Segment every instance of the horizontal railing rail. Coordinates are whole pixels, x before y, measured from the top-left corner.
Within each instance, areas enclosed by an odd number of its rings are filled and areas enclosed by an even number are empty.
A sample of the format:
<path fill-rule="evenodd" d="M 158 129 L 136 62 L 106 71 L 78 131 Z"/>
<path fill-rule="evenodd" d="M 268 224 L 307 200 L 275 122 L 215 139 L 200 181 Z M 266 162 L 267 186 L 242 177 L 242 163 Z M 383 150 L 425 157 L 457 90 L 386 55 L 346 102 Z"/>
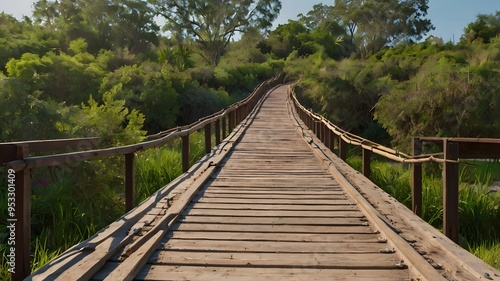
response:
<path fill-rule="evenodd" d="M 9 179 L 16 178 L 7 188 L 14 194 L 15 210 L 8 219 L 8 223 L 15 224 L 15 271 L 12 275 L 12 280 L 22 280 L 30 274 L 30 259 L 31 223 L 30 218 L 31 172 L 34 168 L 57 166 L 101 158 L 120 156 L 125 156 L 125 210 L 129 211 L 134 208 L 135 190 L 135 153 L 149 149 L 162 146 L 178 138 L 182 139 L 182 168 L 183 172 L 189 171 L 190 147 L 189 135 L 203 128 L 205 136 L 205 150 L 208 154 L 212 148 L 212 127 L 215 127 L 215 145 L 219 145 L 224 138 L 247 116 L 266 92 L 282 82 L 282 74 L 258 85 L 250 95 L 241 101 L 234 104 L 225 109 L 203 118 L 189 125 L 178 127 L 153 135 L 148 136 L 146 141 L 140 143 L 117 147 L 96 149 L 99 143 L 99 138 L 90 138 L 59 140 L 33 141 L 4 143 L 0 144 L 0 165 L 4 167 Z M 59 151 L 64 150 L 81 150 L 40 156 L 29 156 L 34 153 Z"/>
<path fill-rule="evenodd" d="M 322 116 L 301 105 L 296 96 L 293 87 L 289 87 L 289 97 L 298 116 L 311 131 L 333 152 L 338 147 L 337 155 L 345 162 L 347 155 L 347 144 L 357 146 L 362 149 L 362 174 L 369 178 L 371 173 L 370 166 L 372 152 L 395 162 L 412 164 L 412 211 L 420 217 L 422 208 L 422 164 L 428 162 L 437 162 L 443 164 L 443 233 L 455 242 L 458 242 L 458 212 L 459 174 L 458 170 L 459 160 L 466 158 L 487 159 L 500 158 L 500 139 L 483 138 L 451 138 L 413 137 L 413 155 L 406 154 L 400 151 L 389 148 L 348 132 L 338 127 Z M 423 142 L 435 143 L 443 152 L 428 154 L 421 154 Z"/>

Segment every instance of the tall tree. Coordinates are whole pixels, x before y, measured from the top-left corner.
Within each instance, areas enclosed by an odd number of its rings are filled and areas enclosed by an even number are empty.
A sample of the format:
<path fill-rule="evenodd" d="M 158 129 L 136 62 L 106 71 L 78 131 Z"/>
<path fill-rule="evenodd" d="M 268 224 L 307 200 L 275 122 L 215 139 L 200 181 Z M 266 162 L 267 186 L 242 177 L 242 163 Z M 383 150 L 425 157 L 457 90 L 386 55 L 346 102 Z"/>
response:
<path fill-rule="evenodd" d="M 325 5 L 321 3 L 313 6 L 313 9 L 306 14 L 307 15 L 302 14 L 302 13 L 298 15 L 299 21 L 311 30 L 316 28 L 320 26 L 323 22 L 332 20 L 336 19 L 333 16 L 333 6 Z"/>
<path fill-rule="evenodd" d="M 101 49 L 111 50 L 124 48 L 135 54 L 147 51 L 149 46 L 157 43 L 157 33 L 160 27 L 154 22 L 155 13 L 154 9 L 147 1 L 127 0 L 60 0 L 56 1 L 40 0 L 35 3 L 33 14 L 37 22 L 52 30 L 57 31 L 62 41 L 70 42 L 79 38 L 84 38 L 89 45 L 89 51 L 93 54 L 98 54 Z"/>
<path fill-rule="evenodd" d="M 281 8 L 281 2 L 278 0 L 259 0 L 257 1 L 247 0 L 157 0 L 156 3 L 157 12 L 167 20 L 167 29 L 175 35 L 179 35 L 185 38 L 194 40 L 198 46 L 204 59 L 209 63 L 214 66 L 218 65 L 220 58 L 230 41 L 237 32 L 244 32 L 252 27 L 268 30 L 278 15 Z"/>
<path fill-rule="evenodd" d="M 421 39 L 423 35 L 434 28 L 430 20 L 425 18 L 428 8 L 428 0 L 336 0 L 333 9 L 335 15 L 345 28 L 350 37 L 350 42 L 356 46 L 358 52 L 365 56 L 378 52 L 385 46 L 398 43 L 404 41 L 412 42 Z"/>

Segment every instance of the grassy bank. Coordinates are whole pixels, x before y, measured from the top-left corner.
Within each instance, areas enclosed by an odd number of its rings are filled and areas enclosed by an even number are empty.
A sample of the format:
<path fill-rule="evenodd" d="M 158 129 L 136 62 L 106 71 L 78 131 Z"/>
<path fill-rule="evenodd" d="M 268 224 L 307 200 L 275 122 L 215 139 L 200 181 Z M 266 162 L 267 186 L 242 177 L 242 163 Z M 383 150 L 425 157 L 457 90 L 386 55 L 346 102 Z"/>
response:
<path fill-rule="evenodd" d="M 460 242 L 461 246 L 494 267 L 500 270 L 500 192 L 490 192 L 492 181 L 500 179 L 500 162 L 468 162 L 460 164 L 459 207 L 459 222 Z M 409 167 L 384 161 L 373 161 L 371 165 L 372 172 L 371 180 L 380 187 L 409 208 L 411 208 L 411 172 Z M 423 199 L 422 218 L 438 229 L 442 229 L 443 199 L 441 171 L 439 165 L 429 164 L 423 175 Z M 362 162 L 360 157 L 349 157 L 347 162 L 356 169 L 361 171 Z"/>
<path fill-rule="evenodd" d="M 75 165 L 48 169 L 37 169 L 32 176 L 32 253 L 32 270 L 36 270 L 70 247 L 86 239 L 124 214 L 124 161 L 121 157 L 80 163 Z M 182 174 L 181 161 L 181 145 L 179 139 L 163 147 L 149 150 L 137 154 L 136 161 L 136 204 L 141 202 L 154 192 Z M 191 163 L 195 162 L 205 154 L 203 133 L 193 133 L 190 138 Z M 3 211 L 0 215 L 0 254 L 5 258 L 7 251 L 7 213 Z M 1 260 L 0 280 L 9 280 L 8 267 L 6 258 Z M 0 194 L 0 202 L 1 206 L 7 206 L 7 198 L 6 189 L 1 189 Z M 0 171 L 2 182 L 6 182 L 4 171 Z"/>

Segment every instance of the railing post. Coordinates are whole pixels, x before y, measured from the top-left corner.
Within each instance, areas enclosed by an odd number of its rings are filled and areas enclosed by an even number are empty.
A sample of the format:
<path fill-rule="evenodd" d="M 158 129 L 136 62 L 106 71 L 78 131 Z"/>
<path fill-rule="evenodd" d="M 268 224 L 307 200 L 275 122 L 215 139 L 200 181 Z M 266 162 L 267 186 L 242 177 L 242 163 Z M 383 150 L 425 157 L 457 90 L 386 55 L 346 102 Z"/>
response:
<path fill-rule="evenodd" d="M 331 136 L 332 138 L 331 133 L 331 131 L 325 123 L 325 143 L 324 143 L 326 147 L 330 150 L 331 150 Z"/>
<path fill-rule="evenodd" d="M 231 133 L 233 129 L 235 126 L 234 127 L 235 120 L 234 115 L 235 117 L 235 111 L 231 111 L 231 113 L 230 111 L 228 115 L 229 121 L 229 125 L 228 129 L 229 133 Z"/>
<path fill-rule="evenodd" d="M 345 161 L 347 157 L 347 142 L 344 141 L 341 136 L 338 137 L 339 153 L 339 157 L 343 160 Z"/>
<path fill-rule="evenodd" d="M 227 118 L 225 116 L 221 118 L 222 132 L 222 139 L 225 139 L 226 137 L 227 122 Z"/>
<path fill-rule="evenodd" d="M 125 155 L 125 205 L 126 213 L 134 208 L 135 194 L 135 153 L 130 153 Z"/>
<path fill-rule="evenodd" d="M 212 124 L 210 123 L 206 125 L 205 126 L 204 130 L 205 140 L 205 150 L 206 154 L 209 154 L 211 152 L 212 146 L 211 141 L 212 137 L 211 128 Z"/>
<path fill-rule="evenodd" d="M 323 144 L 325 144 L 325 139 L 326 127 L 323 121 L 324 120 L 320 120 L 320 139 Z"/>
<path fill-rule="evenodd" d="M 459 189 L 458 176 L 458 156 L 459 154 L 457 142 L 449 141 L 445 139 L 443 144 L 445 161 L 443 169 L 443 201 L 443 231 L 446 236 L 458 244 L 458 205 L 459 201 L 458 194 Z"/>
<path fill-rule="evenodd" d="M 31 273 L 30 264 L 31 229 L 31 223 L 30 214 L 31 204 L 30 200 L 31 172 L 29 169 L 24 169 L 15 173 L 15 206 L 14 210 L 15 214 L 15 218 L 10 217 L 11 213 L 9 210 L 9 218 L 7 222 L 9 229 L 15 228 L 15 245 L 11 245 L 11 247 L 15 247 L 15 264 L 14 272 L 12 276 L 13 281 L 22 280 Z M 19 160 L 29 156 L 29 149 L 28 145 L 17 145 L 16 158 Z M 12 237 L 12 234 L 8 237 Z"/>
<path fill-rule="evenodd" d="M 334 151 L 335 143 L 335 135 L 333 131 L 329 129 L 327 130 L 328 134 L 328 143 L 327 145 L 330 150 L 331 151 L 333 152 Z"/>
<path fill-rule="evenodd" d="M 372 152 L 373 151 L 367 150 L 369 149 L 362 148 L 362 172 L 365 177 L 369 178 L 371 173 L 370 164 L 370 160 Z"/>
<path fill-rule="evenodd" d="M 183 172 L 187 172 L 188 171 L 190 166 L 189 162 L 190 156 L 190 144 L 189 133 L 186 134 L 186 135 L 182 137 L 182 168 Z"/>
<path fill-rule="evenodd" d="M 216 121 L 215 122 L 215 141 L 216 145 L 219 145 L 221 142 L 221 121 L 224 119 L 220 119 Z"/>
<path fill-rule="evenodd" d="M 412 166 L 412 210 L 415 215 L 421 216 L 422 210 L 422 163 L 413 163 Z M 422 151 L 422 143 L 420 139 L 414 137 L 412 142 L 413 150 L 413 156 L 421 155 Z"/>

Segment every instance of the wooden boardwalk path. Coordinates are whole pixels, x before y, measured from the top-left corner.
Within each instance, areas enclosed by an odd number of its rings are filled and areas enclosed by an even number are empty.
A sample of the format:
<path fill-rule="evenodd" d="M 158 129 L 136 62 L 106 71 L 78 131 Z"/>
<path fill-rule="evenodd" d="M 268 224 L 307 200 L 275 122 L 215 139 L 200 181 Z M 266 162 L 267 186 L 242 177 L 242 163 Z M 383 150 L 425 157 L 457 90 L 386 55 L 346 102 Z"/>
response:
<path fill-rule="evenodd" d="M 323 148 L 312 146 L 291 114 L 291 108 L 287 104 L 286 85 L 271 92 L 259 110 L 255 112 L 227 142 L 232 147 L 220 148 L 225 154 L 215 154 L 207 158 L 204 172 L 189 180 L 171 183 L 170 188 L 157 194 L 157 199 L 140 206 L 97 236 L 67 253 L 31 276 L 33 280 L 143 280 L 417 280 L 444 280 L 442 271 L 437 270 L 416 251 L 392 229 L 380 221 L 379 214 L 366 215 L 374 210 L 364 207 L 359 194 L 343 179 L 339 177 L 318 153 Z M 93 245 L 89 254 L 84 250 Z M 463 275 L 466 281 L 470 275 Z"/>

